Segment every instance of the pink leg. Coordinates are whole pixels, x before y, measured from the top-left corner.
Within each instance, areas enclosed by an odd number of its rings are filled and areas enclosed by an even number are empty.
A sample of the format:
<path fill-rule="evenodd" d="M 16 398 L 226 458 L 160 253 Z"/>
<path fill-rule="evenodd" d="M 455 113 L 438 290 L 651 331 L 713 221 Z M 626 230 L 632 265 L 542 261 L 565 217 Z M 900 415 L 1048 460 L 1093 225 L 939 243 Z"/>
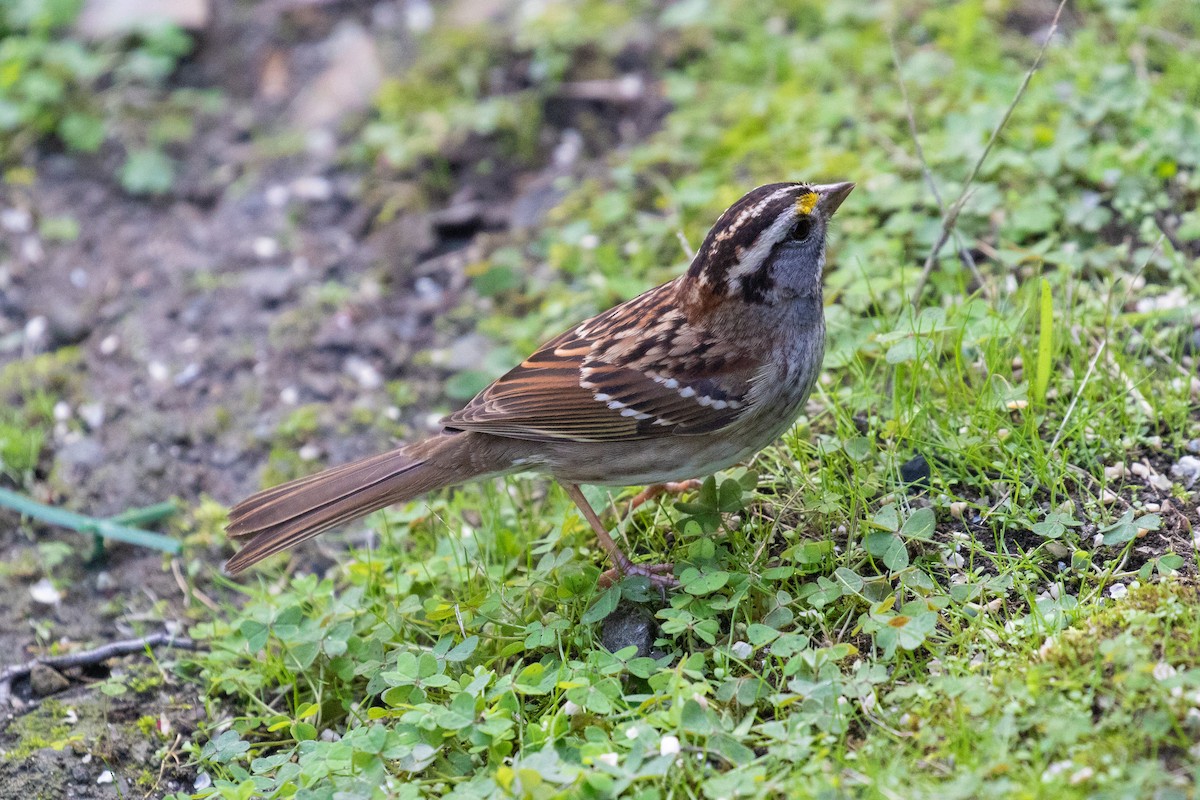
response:
<path fill-rule="evenodd" d="M 600 520 L 577 485 L 564 482 L 560 482 L 566 492 L 589 523 L 615 567 L 603 573 L 598 581 L 603 588 L 611 585 L 622 575 L 639 575 L 645 577 L 654 585 L 662 589 L 679 585 L 672 573 L 674 565 L 667 563 L 648 565 L 634 564 L 620 549 Z"/>

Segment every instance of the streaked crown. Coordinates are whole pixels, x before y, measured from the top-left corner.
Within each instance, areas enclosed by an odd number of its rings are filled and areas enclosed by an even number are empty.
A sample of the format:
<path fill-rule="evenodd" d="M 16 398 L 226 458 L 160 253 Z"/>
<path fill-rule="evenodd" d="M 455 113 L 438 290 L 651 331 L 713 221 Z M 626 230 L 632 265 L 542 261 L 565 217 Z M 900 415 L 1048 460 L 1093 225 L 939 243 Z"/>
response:
<path fill-rule="evenodd" d="M 848 183 L 813 185 L 802 183 L 779 183 L 764 185 L 750 191 L 724 212 L 705 238 L 688 271 L 688 277 L 718 296 L 739 296 L 747 302 L 770 302 L 773 292 L 783 281 L 792 293 L 820 293 L 820 269 L 823 265 L 826 223 L 855 185 Z"/>

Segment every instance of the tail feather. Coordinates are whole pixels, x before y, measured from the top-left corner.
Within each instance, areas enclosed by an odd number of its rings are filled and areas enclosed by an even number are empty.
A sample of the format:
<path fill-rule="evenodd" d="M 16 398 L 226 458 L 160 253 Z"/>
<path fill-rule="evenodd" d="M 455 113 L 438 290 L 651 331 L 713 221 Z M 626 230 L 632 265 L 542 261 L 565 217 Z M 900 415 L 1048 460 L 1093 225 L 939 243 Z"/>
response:
<path fill-rule="evenodd" d="M 445 436 L 337 467 L 260 492 L 240 502 L 231 511 L 226 533 L 232 538 L 249 539 L 245 546 L 225 563 L 226 574 L 234 575 L 265 558 L 316 536 L 330 529 L 390 505 L 409 500 L 431 491 L 476 477 L 486 470 L 470 469 L 471 461 L 452 457 L 468 444 L 465 436 Z"/>

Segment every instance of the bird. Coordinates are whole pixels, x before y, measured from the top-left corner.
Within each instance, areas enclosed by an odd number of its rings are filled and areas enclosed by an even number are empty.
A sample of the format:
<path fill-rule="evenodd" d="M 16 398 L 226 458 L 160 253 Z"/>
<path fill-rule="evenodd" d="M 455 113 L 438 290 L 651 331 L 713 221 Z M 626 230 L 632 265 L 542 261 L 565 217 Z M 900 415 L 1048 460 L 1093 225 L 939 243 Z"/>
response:
<path fill-rule="evenodd" d="M 232 507 L 226 529 L 229 537 L 246 543 L 224 566 L 232 576 L 267 557 L 376 510 L 450 486 L 521 471 L 543 472 L 558 482 L 588 522 L 613 565 L 615 576 L 642 576 L 661 589 L 677 585 L 672 563 L 634 563 L 618 546 L 580 489 L 581 484 L 612 486 L 655 485 L 708 475 L 745 460 L 777 439 L 795 422 L 820 372 L 825 342 L 823 283 L 829 222 L 856 184 L 785 182 L 754 187 L 720 215 L 682 275 L 581 322 L 549 341 L 441 422 L 442 430 L 430 438 L 258 492 Z"/>

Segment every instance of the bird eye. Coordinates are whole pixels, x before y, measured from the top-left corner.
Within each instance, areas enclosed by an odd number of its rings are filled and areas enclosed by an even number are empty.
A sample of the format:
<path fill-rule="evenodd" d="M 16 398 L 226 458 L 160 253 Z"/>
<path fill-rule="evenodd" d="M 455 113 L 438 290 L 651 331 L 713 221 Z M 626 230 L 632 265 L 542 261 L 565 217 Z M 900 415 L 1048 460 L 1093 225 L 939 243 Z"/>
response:
<path fill-rule="evenodd" d="M 802 242 L 808 239 L 813 229 L 813 223 L 808 217 L 803 217 L 797 221 L 790 234 L 791 239 L 798 242 Z"/>

